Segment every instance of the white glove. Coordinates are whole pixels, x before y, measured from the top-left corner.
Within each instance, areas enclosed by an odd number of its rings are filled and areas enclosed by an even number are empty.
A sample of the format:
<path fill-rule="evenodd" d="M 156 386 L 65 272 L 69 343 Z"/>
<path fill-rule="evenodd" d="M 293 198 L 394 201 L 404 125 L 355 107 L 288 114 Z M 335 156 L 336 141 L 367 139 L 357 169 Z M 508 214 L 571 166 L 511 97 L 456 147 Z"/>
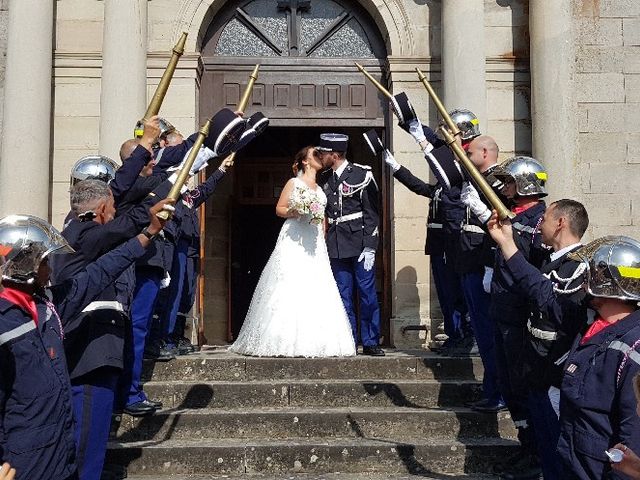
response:
<path fill-rule="evenodd" d="M 359 257 L 358 262 L 364 261 L 364 267 L 365 271 L 369 271 L 373 268 L 375 259 L 375 250 L 369 247 L 365 247 Z"/>
<path fill-rule="evenodd" d="M 493 268 L 487 267 L 485 267 L 485 270 L 482 282 L 483 284 L 483 288 L 486 293 L 491 293 L 491 286 L 493 274 Z"/>
<path fill-rule="evenodd" d="M 409 122 L 409 131 L 418 144 L 422 142 L 422 141 L 426 141 L 426 137 L 420 120 L 416 117 Z"/>
<path fill-rule="evenodd" d="M 473 185 L 469 182 L 464 182 L 461 191 L 460 199 L 463 204 L 468 207 L 471 211 L 482 223 L 486 223 L 491 216 L 491 211 L 481 200 L 477 191 Z"/>
<path fill-rule="evenodd" d="M 190 170 L 190 175 L 192 176 L 208 166 L 208 160 L 209 160 L 215 157 L 214 152 L 207 147 L 201 147 L 192 166 Z M 183 158 L 183 159 L 179 165 L 167 169 L 167 171 L 176 171 L 181 170 L 185 163 L 193 148 L 190 148 L 186 153 Z"/>
<path fill-rule="evenodd" d="M 175 183 L 178 177 L 178 172 L 171 173 L 173 174 L 169 176 L 167 180 L 171 183 L 175 185 Z M 186 184 L 181 187 L 180 193 L 183 194 L 188 190 L 188 187 L 186 185 Z"/>
<path fill-rule="evenodd" d="M 202 170 L 208 166 L 208 160 L 212 159 L 215 156 L 213 151 L 207 147 L 201 147 L 195 160 L 190 171 L 190 175 L 194 175 Z M 191 151 L 191 148 L 185 156 L 183 162 L 185 161 Z"/>
<path fill-rule="evenodd" d="M 392 170 L 394 172 L 398 171 L 401 165 L 395 160 L 394 156 L 390 153 L 388 149 L 383 150 L 383 158 L 385 162 Z"/>
<path fill-rule="evenodd" d="M 171 277 L 169 273 L 170 272 L 165 271 L 165 276 L 160 283 L 160 289 L 163 289 L 169 287 L 171 281 Z"/>

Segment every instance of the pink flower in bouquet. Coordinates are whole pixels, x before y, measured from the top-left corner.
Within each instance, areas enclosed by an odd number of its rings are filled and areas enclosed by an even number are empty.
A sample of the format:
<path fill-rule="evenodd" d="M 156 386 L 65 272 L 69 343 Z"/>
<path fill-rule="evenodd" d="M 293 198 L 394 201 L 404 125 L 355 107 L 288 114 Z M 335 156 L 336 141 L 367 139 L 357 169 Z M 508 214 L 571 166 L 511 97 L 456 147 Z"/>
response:
<path fill-rule="evenodd" d="M 309 210 L 312 218 L 311 217 L 310 223 L 318 224 L 322 222 L 324 218 L 324 208 L 321 203 L 317 201 L 313 201 L 309 206 Z"/>
<path fill-rule="evenodd" d="M 322 205 L 318 202 L 312 202 L 310 206 L 310 212 L 315 215 L 316 214 L 320 213 L 324 210 L 323 209 Z"/>

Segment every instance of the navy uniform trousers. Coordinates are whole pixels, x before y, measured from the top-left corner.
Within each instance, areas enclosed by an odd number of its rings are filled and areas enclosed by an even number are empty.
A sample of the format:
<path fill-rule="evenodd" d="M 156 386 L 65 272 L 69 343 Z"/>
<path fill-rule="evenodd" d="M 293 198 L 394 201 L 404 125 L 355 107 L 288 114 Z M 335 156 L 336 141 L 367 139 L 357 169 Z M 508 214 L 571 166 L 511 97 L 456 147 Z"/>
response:
<path fill-rule="evenodd" d="M 454 266 L 454 247 L 458 237 L 457 233 L 442 234 L 443 242 L 449 245 L 438 248 L 431 247 L 429 254 L 432 275 L 434 280 L 438 300 L 443 317 L 444 330 L 449 340 L 459 339 L 463 337 L 463 318 L 467 311 L 461 280 Z M 426 236 L 431 234 L 429 227 Z"/>
<path fill-rule="evenodd" d="M 186 323 L 188 315 L 194 305 L 198 278 L 199 252 L 196 256 L 192 255 L 188 255 L 186 261 L 185 276 L 174 332 L 174 338 L 185 337 Z"/>
<path fill-rule="evenodd" d="M 131 318 L 133 338 L 133 355 L 130 365 L 125 366 L 125 379 L 122 383 L 124 387 L 124 406 L 147 400 L 147 398 L 142 389 L 141 380 L 144 350 L 147 336 L 150 330 L 154 308 L 164 274 L 159 268 L 137 267 L 136 272 L 136 284 L 131 309 Z"/>
<path fill-rule="evenodd" d="M 484 369 L 483 382 L 483 396 L 492 404 L 497 404 L 503 401 L 498 382 L 494 328 L 494 324 L 489 314 L 490 310 L 491 295 L 484 290 L 483 282 L 484 272 L 468 272 L 462 274 L 462 285 L 466 303 L 468 307 L 474 336 L 476 340 Z"/>
<path fill-rule="evenodd" d="M 76 426 L 75 431 L 75 440 L 77 447 L 77 459 L 78 471 L 80 480 L 99 480 L 102 472 L 110 426 L 111 416 L 113 412 L 115 395 L 120 373 L 120 369 L 105 367 L 72 381 L 72 401 Z"/>
<path fill-rule="evenodd" d="M 342 258 L 330 258 L 331 267 L 344 305 L 351 324 L 353 336 L 357 343 L 357 320 L 353 302 L 354 284 L 357 285 L 360 301 L 360 330 L 362 345 L 366 347 L 378 345 L 380 336 L 380 311 L 377 296 L 375 277 L 375 267 L 368 271 L 364 270 L 364 261 L 358 262 L 358 257 Z"/>
<path fill-rule="evenodd" d="M 170 347 L 174 346 L 175 328 L 183 290 L 185 281 L 188 257 L 188 250 L 190 243 L 190 239 L 181 237 L 178 241 L 175 250 L 170 274 L 171 278 L 169 286 L 161 291 L 157 304 L 157 312 L 159 319 L 161 337 Z"/>

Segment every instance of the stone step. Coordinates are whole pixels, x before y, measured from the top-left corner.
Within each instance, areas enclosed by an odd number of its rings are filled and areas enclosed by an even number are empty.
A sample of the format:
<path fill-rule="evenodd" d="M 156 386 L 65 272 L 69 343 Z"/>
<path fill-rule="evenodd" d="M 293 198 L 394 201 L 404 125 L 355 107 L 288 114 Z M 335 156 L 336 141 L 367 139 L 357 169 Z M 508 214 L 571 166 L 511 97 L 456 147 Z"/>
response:
<path fill-rule="evenodd" d="M 127 480 L 236 480 L 491 480 L 495 480 L 497 477 L 490 475 L 438 475 L 436 476 L 420 474 L 416 475 L 408 474 L 385 474 L 363 473 L 346 474 L 342 473 L 318 474 L 289 474 L 271 475 L 249 474 L 235 476 L 223 475 L 140 475 L 127 476 Z"/>
<path fill-rule="evenodd" d="M 398 474 L 453 473 L 487 473 L 495 461 L 515 452 L 516 445 L 515 441 L 500 439 L 476 439 L 440 442 L 421 439 L 368 438 L 346 439 L 332 439 L 284 440 L 223 440 L 197 439 L 190 441 L 171 440 L 162 442 L 152 441 L 121 444 L 111 442 L 106 461 L 125 466 L 130 474 L 161 475 L 189 475 L 193 474 L 238 475 L 248 473 L 278 474 L 287 473 L 307 473 L 322 474 L 335 472 L 348 473 L 362 473 L 366 472 Z"/>
<path fill-rule="evenodd" d="M 478 413 L 464 408 L 449 410 L 411 408 L 323 408 L 319 409 L 286 407 L 282 409 L 225 410 L 215 409 L 183 410 L 166 410 L 146 418 L 134 418 L 124 415 L 117 439 L 122 442 L 154 440 L 222 439 L 226 438 L 249 439 L 352 437 L 406 436 L 418 438 L 445 439 L 461 438 L 487 438 L 492 437 L 515 438 L 516 432 L 509 414 L 504 411 L 496 415 Z"/>
<path fill-rule="evenodd" d="M 236 408 L 259 407 L 286 407 L 290 406 L 305 407 L 394 407 L 427 408 L 461 406 L 467 401 L 479 399 L 481 387 L 480 382 L 463 380 L 457 381 L 411 380 L 390 381 L 386 380 L 300 380 L 274 381 L 230 382 L 214 382 L 200 383 L 180 381 L 150 382 L 143 387 L 150 398 L 162 401 L 165 408 L 187 409 L 192 408 Z"/>
<path fill-rule="evenodd" d="M 158 362 L 144 361 L 143 379 L 158 381 L 176 380 L 193 381 L 237 381 L 305 379 L 429 379 L 448 380 L 459 379 L 466 380 L 481 379 L 483 371 L 481 360 L 477 357 L 442 357 L 430 352 L 388 350 L 386 357 L 372 357 L 360 355 L 348 358 L 268 358 L 246 357 L 230 353 L 224 350 L 213 350 L 179 357 L 169 362 Z"/>

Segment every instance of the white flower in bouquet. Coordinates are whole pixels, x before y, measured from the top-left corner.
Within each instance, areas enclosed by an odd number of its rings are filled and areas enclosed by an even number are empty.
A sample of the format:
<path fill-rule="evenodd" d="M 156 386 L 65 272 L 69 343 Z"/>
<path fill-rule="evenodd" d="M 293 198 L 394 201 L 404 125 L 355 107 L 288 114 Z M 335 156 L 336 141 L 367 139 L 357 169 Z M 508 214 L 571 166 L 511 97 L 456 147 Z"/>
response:
<path fill-rule="evenodd" d="M 324 209 L 317 194 L 308 189 L 296 186 L 293 191 L 289 200 L 289 208 L 303 215 L 311 215 L 310 223 L 319 224 L 324 220 Z"/>

